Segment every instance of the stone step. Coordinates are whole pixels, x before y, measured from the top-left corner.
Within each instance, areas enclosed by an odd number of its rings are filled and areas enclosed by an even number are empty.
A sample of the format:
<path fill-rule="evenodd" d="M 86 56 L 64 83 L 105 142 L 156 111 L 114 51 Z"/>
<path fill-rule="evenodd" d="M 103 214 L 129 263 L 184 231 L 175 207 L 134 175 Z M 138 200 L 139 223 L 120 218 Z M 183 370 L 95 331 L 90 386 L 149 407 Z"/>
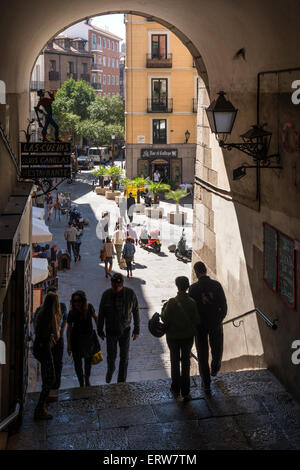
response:
<path fill-rule="evenodd" d="M 101 449 L 105 450 L 126 449 L 158 450 L 175 449 L 300 449 L 300 407 L 284 389 L 274 376 L 264 369 L 221 374 L 214 379 L 212 386 L 212 397 L 206 397 L 201 388 L 199 376 L 192 377 L 191 390 L 192 401 L 185 403 L 181 400 L 174 400 L 170 390 L 170 379 L 120 384 L 115 384 L 65 390 L 60 392 L 58 402 L 49 405 L 48 409 L 54 416 L 50 422 L 33 422 L 33 414 L 39 393 L 28 394 L 23 423 L 20 432 L 9 439 L 8 449 Z"/>

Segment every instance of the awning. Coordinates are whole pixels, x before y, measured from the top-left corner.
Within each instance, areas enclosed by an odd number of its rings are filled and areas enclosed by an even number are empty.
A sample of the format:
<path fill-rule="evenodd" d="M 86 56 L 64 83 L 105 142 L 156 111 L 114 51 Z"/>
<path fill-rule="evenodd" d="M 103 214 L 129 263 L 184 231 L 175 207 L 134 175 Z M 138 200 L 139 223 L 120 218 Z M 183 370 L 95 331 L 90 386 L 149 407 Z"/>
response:
<path fill-rule="evenodd" d="M 45 213 L 44 208 L 40 208 L 38 207 L 32 206 L 32 218 L 39 219 L 44 219 L 44 217 Z"/>
<path fill-rule="evenodd" d="M 32 284 L 36 284 L 41 282 L 48 278 L 49 273 L 48 268 L 48 263 L 47 259 L 41 258 L 32 258 Z"/>
<path fill-rule="evenodd" d="M 48 242 L 52 241 L 53 237 L 52 233 L 49 231 L 48 227 L 43 220 L 32 218 L 32 243 Z"/>

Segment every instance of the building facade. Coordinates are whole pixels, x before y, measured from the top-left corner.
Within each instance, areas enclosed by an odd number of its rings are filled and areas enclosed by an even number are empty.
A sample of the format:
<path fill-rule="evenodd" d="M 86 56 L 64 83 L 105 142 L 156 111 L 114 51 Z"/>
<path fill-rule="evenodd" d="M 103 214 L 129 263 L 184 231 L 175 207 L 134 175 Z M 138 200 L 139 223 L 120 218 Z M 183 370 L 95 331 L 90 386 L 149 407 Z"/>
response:
<path fill-rule="evenodd" d="M 152 178 L 156 168 L 163 180 L 177 186 L 182 183 L 192 183 L 194 176 L 194 168 L 196 152 L 196 122 L 197 72 L 193 65 L 193 58 L 181 41 L 170 31 L 160 24 L 135 15 L 125 15 L 126 30 L 126 50 L 125 81 L 126 109 L 125 113 L 126 169 L 128 178 L 137 175 Z"/>

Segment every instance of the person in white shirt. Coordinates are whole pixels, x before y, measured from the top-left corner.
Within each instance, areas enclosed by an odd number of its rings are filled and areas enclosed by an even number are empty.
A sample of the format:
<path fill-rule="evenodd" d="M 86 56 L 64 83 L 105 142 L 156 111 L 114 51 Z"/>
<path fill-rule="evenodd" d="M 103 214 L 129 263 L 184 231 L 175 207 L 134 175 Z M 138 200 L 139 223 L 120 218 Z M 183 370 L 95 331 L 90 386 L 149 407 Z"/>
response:
<path fill-rule="evenodd" d="M 125 239 L 125 235 L 124 230 L 120 226 L 119 222 L 116 222 L 116 228 L 113 234 L 113 235 L 112 239 L 114 244 L 117 256 L 117 258 L 119 266 L 121 265 L 122 249 Z"/>
<path fill-rule="evenodd" d="M 157 169 L 156 169 L 154 173 L 153 178 L 154 182 L 159 182 L 161 177 L 161 176 Z"/>

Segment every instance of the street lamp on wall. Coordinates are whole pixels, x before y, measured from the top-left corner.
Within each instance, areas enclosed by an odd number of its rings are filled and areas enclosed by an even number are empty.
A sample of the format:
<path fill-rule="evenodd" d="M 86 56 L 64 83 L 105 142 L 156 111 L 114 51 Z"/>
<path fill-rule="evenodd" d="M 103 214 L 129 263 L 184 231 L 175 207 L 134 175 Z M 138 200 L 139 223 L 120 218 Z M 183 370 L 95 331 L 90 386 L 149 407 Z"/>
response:
<path fill-rule="evenodd" d="M 187 130 L 186 129 L 185 136 L 185 143 L 187 144 L 190 137 L 190 132 Z"/>
<path fill-rule="evenodd" d="M 250 130 L 241 135 L 242 142 L 238 143 L 227 143 L 226 141 L 229 134 L 231 134 L 238 110 L 234 107 L 230 101 L 225 98 L 225 93 L 222 91 L 218 92 L 219 97 L 210 104 L 206 111 L 211 131 L 215 134 L 221 148 L 229 150 L 236 149 L 244 153 L 253 158 L 255 165 L 244 165 L 238 168 L 233 171 L 233 179 L 235 180 L 246 176 L 246 168 L 274 168 L 281 169 L 281 166 L 271 166 L 271 160 L 275 158 L 277 164 L 281 163 L 279 154 L 268 155 L 272 133 L 264 129 L 265 125 L 253 125 Z"/>

